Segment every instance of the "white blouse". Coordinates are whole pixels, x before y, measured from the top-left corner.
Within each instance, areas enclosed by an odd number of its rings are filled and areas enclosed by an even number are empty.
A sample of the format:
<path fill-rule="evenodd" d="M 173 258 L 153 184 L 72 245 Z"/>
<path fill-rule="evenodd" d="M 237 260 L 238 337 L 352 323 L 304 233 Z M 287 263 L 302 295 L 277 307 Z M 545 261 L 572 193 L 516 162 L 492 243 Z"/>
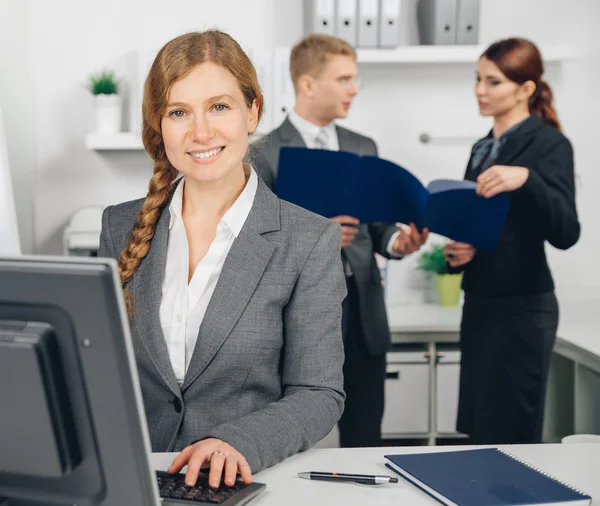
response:
<path fill-rule="evenodd" d="M 235 239 L 239 234 L 249 214 L 257 191 L 258 179 L 254 169 L 251 169 L 249 178 L 243 191 L 218 223 L 216 235 L 207 252 L 197 266 L 188 285 L 189 247 L 182 217 L 182 200 L 185 180 L 179 184 L 169 205 L 170 217 L 168 242 L 160 308 L 160 321 L 175 376 L 180 385 L 183 383 L 198 337 L 199 329 L 214 291 L 228 253 Z"/>

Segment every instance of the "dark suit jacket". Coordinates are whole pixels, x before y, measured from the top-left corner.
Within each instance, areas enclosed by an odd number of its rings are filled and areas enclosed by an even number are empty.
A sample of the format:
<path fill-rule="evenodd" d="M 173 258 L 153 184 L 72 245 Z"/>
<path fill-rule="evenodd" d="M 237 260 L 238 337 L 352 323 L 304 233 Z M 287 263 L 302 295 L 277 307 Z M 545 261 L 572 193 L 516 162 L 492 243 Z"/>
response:
<path fill-rule="evenodd" d="M 390 336 L 384 300 L 384 294 L 379 270 L 374 257 L 375 252 L 388 257 L 387 245 L 391 237 L 397 230 L 394 224 L 375 223 L 359 225 L 359 232 L 353 241 L 344 251 L 353 270 L 359 297 L 360 315 L 367 348 L 371 355 L 383 354 L 389 349 Z M 284 146 L 306 147 L 300 134 L 287 118 L 281 125 L 252 147 L 252 163 L 259 175 L 272 190 L 275 186 L 280 148 Z M 337 131 L 340 151 L 346 151 L 364 155 L 377 155 L 377 147 L 372 139 L 338 126 Z"/>
<path fill-rule="evenodd" d="M 159 218 L 148 255 L 143 259 L 128 287 L 132 291 L 134 304 L 131 331 L 153 451 L 161 452 L 179 451 L 196 440 L 213 437 L 224 440 L 243 454 L 254 472 L 272 465 L 297 452 L 308 448 L 327 435 L 341 416 L 344 401 L 342 367 L 344 357 L 341 333 L 341 308 L 346 289 L 340 257 L 341 237 L 339 225 L 279 199 L 260 181 L 249 216 L 229 252 L 200 328 L 196 345 L 182 387 L 176 381 L 159 317 L 162 283 L 166 256 L 170 214 L 167 202 Z M 117 259 L 129 239 L 143 201 L 139 199 L 108 208 L 104 211 L 99 255 Z"/>
<path fill-rule="evenodd" d="M 523 187 L 508 194 L 511 198 L 510 210 L 495 252 L 477 252 L 473 260 L 465 266 L 463 287 L 466 292 L 490 295 L 517 295 L 541 293 L 553 290 L 554 285 L 547 261 L 544 246 L 546 241 L 560 249 L 567 249 L 577 242 L 580 231 L 575 202 L 575 193 L 573 151 L 569 140 L 556 129 L 546 124 L 536 115 L 531 115 L 517 130 L 507 135 L 507 139 L 493 165 L 523 166 L 530 169 L 529 177 Z M 475 181 L 479 173 L 469 162 L 464 179 Z"/>

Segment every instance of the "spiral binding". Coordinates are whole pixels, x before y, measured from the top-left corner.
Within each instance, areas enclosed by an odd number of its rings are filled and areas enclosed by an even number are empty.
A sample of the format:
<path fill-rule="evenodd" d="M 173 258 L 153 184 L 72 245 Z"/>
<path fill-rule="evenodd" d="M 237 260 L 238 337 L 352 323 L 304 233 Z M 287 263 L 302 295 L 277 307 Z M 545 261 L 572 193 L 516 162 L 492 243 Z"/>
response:
<path fill-rule="evenodd" d="M 532 465 L 527 462 L 504 450 L 497 447 L 497 451 L 525 466 L 535 471 L 553 481 L 559 484 L 584 497 L 589 498 L 590 496 L 581 490 L 566 483 Z"/>

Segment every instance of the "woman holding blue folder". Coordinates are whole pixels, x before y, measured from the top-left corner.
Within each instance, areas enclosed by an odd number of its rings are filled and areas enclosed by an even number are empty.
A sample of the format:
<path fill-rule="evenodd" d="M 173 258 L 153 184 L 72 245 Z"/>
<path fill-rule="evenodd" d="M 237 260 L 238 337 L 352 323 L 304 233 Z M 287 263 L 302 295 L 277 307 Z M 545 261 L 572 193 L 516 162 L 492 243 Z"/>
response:
<path fill-rule="evenodd" d="M 575 203 L 573 150 L 569 141 L 560 131 L 560 125 L 552 103 L 552 91 L 542 78 L 543 64 L 538 48 L 528 40 L 513 38 L 493 43 L 483 54 L 478 62 L 476 92 L 480 113 L 494 118 L 493 130 L 474 145 L 464 179 L 477 181 L 477 193 L 487 199 L 502 192 L 511 195 L 511 205 L 497 248 L 492 252 L 479 252 L 467 244 L 450 242 L 444 252 L 452 271 L 464 271 L 463 286 L 465 297 L 461 327 L 461 372 L 457 430 L 469 435 L 473 444 L 535 443 L 541 441 L 545 393 L 550 360 L 558 324 L 558 306 L 544 248 L 546 241 L 556 248 L 567 249 L 577 242 L 580 232 Z"/>

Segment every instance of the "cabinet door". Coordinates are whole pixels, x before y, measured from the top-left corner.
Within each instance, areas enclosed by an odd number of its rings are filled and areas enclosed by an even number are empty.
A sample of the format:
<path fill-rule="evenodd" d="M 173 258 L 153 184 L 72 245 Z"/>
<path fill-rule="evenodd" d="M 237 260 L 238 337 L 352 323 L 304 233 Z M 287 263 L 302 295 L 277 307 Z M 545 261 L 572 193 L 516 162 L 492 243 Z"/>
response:
<path fill-rule="evenodd" d="M 426 433 L 428 429 L 428 364 L 423 352 L 411 353 L 389 353 L 386 372 L 385 391 L 385 407 L 382 425 L 382 437 L 400 436 L 406 433 Z"/>
<path fill-rule="evenodd" d="M 437 433 L 456 433 L 456 420 L 458 405 L 458 397 L 460 366 L 460 352 L 443 353 L 438 362 L 437 369 Z"/>

